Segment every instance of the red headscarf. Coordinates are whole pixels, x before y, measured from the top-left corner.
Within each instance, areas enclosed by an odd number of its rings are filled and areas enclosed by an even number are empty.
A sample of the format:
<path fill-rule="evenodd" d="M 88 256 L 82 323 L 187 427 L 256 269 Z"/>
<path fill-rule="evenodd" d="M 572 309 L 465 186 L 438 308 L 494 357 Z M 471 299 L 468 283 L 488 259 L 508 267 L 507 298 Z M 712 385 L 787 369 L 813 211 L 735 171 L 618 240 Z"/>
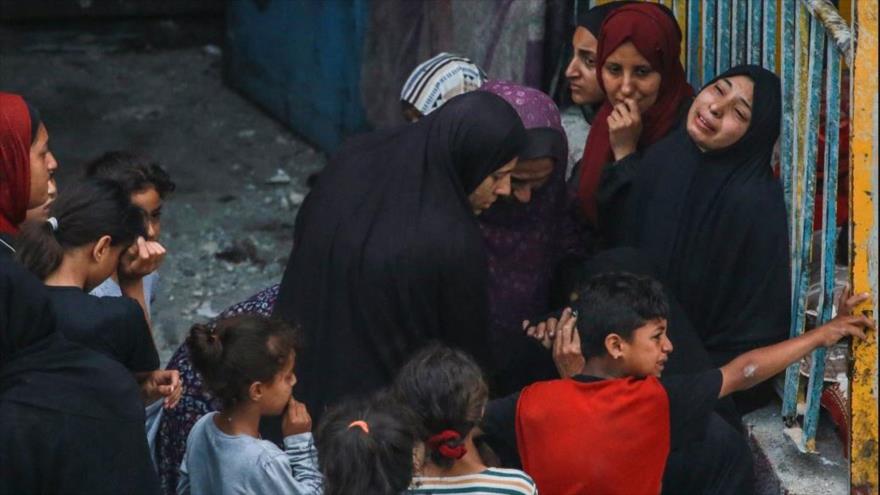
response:
<path fill-rule="evenodd" d="M 18 95 L 0 92 L 0 232 L 14 234 L 18 232 L 18 225 L 25 219 L 30 193 L 30 150 L 32 137 L 30 115 L 25 101 Z"/>
<path fill-rule="evenodd" d="M 604 92 L 602 70 L 607 57 L 621 45 L 631 41 L 638 51 L 661 75 L 661 83 L 656 101 L 642 116 L 643 127 L 637 148 L 642 149 L 664 137 L 677 123 L 676 117 L 679 107 L 685 99 L 693 96 L 693 90 L 686 81 L 686 77 L 679 59 L 682 36 L 679 26 L 673 17 L 657 5 L 645 3 L 634 3 L 615 9 L 603 22 L 598 41 L 597 79 Z M 593 224 L 597 223 L 596 193 L 604 164 L 614 161 L 610 143 L 607 119 L 614 107 L 606 98 L 595 119 L 586 143 L 582 160 L 578 196 L 586 216 Z"/>

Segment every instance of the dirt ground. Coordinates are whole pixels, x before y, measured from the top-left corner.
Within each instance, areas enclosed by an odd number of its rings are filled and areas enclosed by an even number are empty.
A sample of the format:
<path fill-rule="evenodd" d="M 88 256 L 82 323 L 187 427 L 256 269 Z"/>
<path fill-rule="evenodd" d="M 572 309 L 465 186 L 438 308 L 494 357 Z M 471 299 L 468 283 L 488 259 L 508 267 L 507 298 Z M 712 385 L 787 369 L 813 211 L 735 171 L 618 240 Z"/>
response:
<path fill-rule="evenodd" d="M 292 229 L 296 211 L 306 191 L 305 177 L 324 166 L 326 158 L 222 82 L 222 19 L 106 21 L 88 24 L 61 23 L 0 26 L 0 90 L 21 93 L 39 108 L 50 133 L 50 146 L 59 162 L 59 189 L 75 180 L 86 161 L 106 151 L 124 149 L 146 153 L 163 163 L 178 186 L 164 208 L 161 241 L 168 249 L 153 310 L 154 331 L 164 365 L 194 322 L 202 321 L 271 284 L 279 282 L 291 247 Z"/>

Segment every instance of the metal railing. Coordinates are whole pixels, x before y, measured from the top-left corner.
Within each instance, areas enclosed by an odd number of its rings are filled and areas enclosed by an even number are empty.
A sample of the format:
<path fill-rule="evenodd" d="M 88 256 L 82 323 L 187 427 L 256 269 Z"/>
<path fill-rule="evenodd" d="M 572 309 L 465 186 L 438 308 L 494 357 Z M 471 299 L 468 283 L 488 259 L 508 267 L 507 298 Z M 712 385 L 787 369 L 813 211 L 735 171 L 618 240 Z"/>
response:
<path fill-rule="evenodd" d="M 829 0 L 660 0 L 675 14 L 684 34 L 682 58 L 689 81 L 696 89 L 729 66 L 744 63 L 760 64 L 778 73 L 782 79 L 783 117 L 780 141 L 780 175 L 784 188 L 790 226 L 792 287 L 792 337 L 804 332 L 811 260 L 818 255 L 820 291 L 816 323 L 821 324 L 833 317 L 833 298 L 837 237 L 836 219 L 840 139 L 841 75 L 847 70 L 851 83 L 849 148 L 850 152 L 849 271 L 854 293 L 870 292 L 873 299 L 858 310 L 870 315 L 877 315 L 878 241 L 878 167 L 877 0 L 851 0 L 853 22 L 848 22 Z M 852 343 L 852 366 L 849 374 L 851 489 L 853 493 L 878 493 L 878 365 L 876 332 L 871 331 L 866 341 Z M 803 452 L 814 452 L 824 380 L 825 348 L 814 351 L 803 400 L 798 400 L 801 382 L 800 363 L 792 365 L 786 373 L 782 412 L 788 432 Z M 822 217 L 820 252 L 812 253 L 820 118 L 824 98 L 825 125 Z"/>

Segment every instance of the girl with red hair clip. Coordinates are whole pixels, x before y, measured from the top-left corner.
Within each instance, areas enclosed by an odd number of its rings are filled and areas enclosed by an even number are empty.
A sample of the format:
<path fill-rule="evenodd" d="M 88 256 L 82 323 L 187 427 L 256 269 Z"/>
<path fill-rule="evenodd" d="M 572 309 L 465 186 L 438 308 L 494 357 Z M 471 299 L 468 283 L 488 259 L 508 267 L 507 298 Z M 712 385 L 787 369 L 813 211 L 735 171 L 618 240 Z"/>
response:
<path fill-rule="evenodd" d="M 438 493 L 461 494 L 504 493 L 514 495 L 537 495 L 537 488 L 531 477 L 520 470 L 489 467 L 478 451 L 474 441 L 488 401 L 488 387 L 481 370 L 473 359 L 461 351 L 438 345 L 432 345 L 417 353 L 401 370 L 394 384 L 394 396 L 414 412 L 424 445 L 424 458 L 420 466 L 416 466 L 412 484 L 406 494 L 414 495 Z"/>

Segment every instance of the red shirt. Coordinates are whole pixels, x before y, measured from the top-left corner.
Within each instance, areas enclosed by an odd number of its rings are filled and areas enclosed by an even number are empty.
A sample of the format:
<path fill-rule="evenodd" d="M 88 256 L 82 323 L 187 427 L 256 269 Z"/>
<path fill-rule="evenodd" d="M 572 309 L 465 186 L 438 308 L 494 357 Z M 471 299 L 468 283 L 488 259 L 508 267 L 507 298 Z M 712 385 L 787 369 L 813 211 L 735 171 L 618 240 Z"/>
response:
<path fill-rule="evenodd" d="M 569 379 L 536 383 L 524 389 L 517 402 L 516 429 L 517 446 L 524 470 L 532 476 L 541 493 L 552 495 L 618 494 L 623 495 L 656 495 L 660 493 L 663 474 L 670 449 L 670 412 L 668 394 L 657 378 L 649 377 L 644 379 L 626 378 L 586 382 Z"/>

